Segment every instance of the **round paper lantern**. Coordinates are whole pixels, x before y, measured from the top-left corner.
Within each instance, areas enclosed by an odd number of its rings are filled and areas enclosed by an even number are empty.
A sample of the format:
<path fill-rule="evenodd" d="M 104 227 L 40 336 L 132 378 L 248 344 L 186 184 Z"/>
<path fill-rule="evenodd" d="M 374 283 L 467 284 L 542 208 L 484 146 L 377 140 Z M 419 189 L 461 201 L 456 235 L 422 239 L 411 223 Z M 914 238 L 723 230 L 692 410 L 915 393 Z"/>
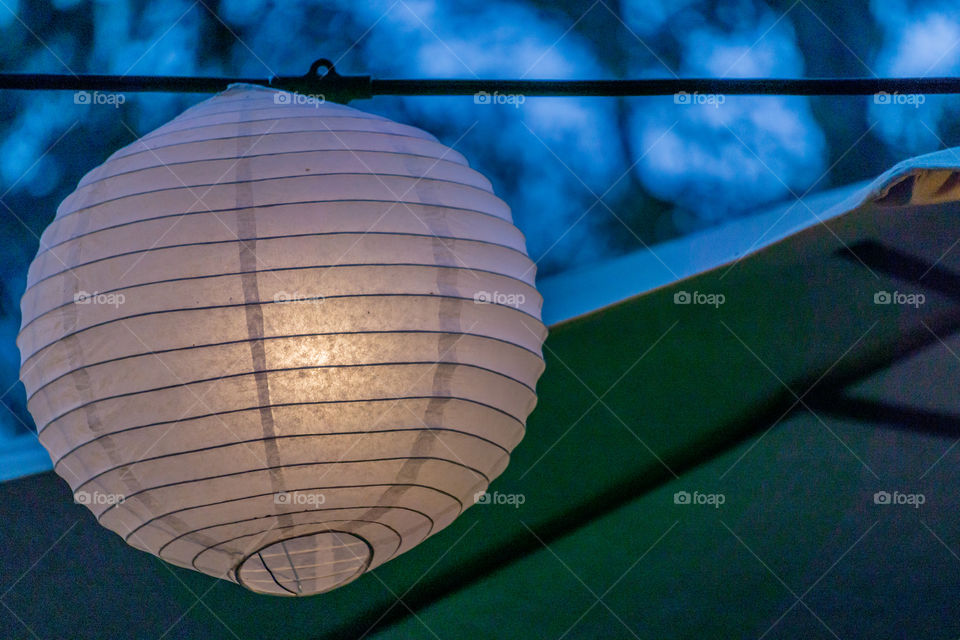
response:
<path fill-rule="evenodd" d="M 21 374 L 41 441 L 79 501 L 131 545 L 178 565 L 234 581 L 258 593 L 305 596 L 344 585 L 449 525 L 503 470 L 533 408 L 545 334 L 531 261 L 508 208 L 461 155 L 421 130 L 350 108 L 263 88 L 239 85 L 211 98 L 116 153 L 84 177 L 43 234 L 22 301 Z"/>

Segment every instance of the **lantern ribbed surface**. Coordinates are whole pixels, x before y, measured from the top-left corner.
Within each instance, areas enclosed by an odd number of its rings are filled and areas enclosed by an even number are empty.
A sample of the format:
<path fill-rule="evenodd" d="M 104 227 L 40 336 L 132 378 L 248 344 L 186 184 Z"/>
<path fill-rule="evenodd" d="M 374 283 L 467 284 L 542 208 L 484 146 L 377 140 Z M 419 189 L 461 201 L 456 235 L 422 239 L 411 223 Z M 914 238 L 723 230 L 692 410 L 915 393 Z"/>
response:
<path fill-rule="evenodd" d="M 304 596 L 342 586 L 447 527 L 504 469 L 536 402 L 535 385 L 543 369 L 541 299 L 534 286 L 535 269 L 507 206 L 462 156 L 422 130 L 338 104 L 325 104 L 269 89 L 238 85 L 199 104 L 115 154 L 84 177 L 43 234 L 22 301 L 21 374 L 41 442 L 78 500 L 128 543 L 172 563 L 234 581 L 256 592 Z"/>

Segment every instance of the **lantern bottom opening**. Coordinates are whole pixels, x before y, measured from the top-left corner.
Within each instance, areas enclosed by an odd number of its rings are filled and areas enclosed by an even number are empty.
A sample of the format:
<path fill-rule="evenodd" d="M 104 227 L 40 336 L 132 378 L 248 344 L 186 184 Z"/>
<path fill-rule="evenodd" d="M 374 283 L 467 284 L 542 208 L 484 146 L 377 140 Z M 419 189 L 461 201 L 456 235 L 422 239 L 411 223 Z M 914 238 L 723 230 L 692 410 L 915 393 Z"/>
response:
<path fill-rule="evenodd" d="M 325 530 L 272 542 L 247 556 L 237 567 L 236 574 L 239 583 L 249 590 L 260 593 L 287 596 L 305 596 L 319 594 L 347 584 L 364 573 L 372 560 L 373 550 L 367 540 L 353 533 L 333 530 Z"/>

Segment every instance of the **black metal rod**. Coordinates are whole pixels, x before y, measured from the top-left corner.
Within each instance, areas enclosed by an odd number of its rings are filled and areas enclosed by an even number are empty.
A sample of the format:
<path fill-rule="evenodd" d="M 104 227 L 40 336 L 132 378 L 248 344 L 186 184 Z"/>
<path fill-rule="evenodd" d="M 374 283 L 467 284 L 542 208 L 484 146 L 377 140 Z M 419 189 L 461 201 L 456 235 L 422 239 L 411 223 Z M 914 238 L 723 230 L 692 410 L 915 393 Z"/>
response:
<path fill-rule="evenodd" d="M 305 76 L 263 78 L 38 74 L 0 74 L 0 89 L 129 92 L 215 93 L 234 83 L 246 83 L 300 92 L 326 95 L 330 99 L 361 99 L 379 95 L 421 96 L 489 94 L 535 96 L 657 96 L 683 94 L 749 95 L 867 95 L 884 93 L 893 94 L 960 94 L 960 77 L 902 78 L 843 78 L 797 79 L 755 78 L 747 79 L 701 78 L 610 80 L 398 79 L 374 79 L 369 76 L 339 75 L 330 64 L 325 75 L 317 75 L 317 65 L 325 60 L 315 64 Z"/>
<path fill-rule="evenodd" d="M 101 91 L 106 92 L 166 92 L 189 93 L 214 93 L 224 90 L 230 83 L 244 83 L 268 85 L 270 79 L 260 78 L 188 77 L 170 76 L 136 76 L 90 75 L 28 74 L 0 74 L 0 89 L 37 90 Z"/>
<path fill-rule="evenodd" d="M 373 95 L 468 95 L 482 92 L 531 96 L 658 96 L 685 93 L 740 95 L 872 95 L 880 92 L 906 94 L 941 94 L 960 93 L 960 78 L 938 77 L 934 78 L 859 78 L 837 79 L 778 79 L 764 78 L 742 79 L 702 78 L 568 81 L 564 80 L 407 80 L 372 79 L 371 86 Z"/>

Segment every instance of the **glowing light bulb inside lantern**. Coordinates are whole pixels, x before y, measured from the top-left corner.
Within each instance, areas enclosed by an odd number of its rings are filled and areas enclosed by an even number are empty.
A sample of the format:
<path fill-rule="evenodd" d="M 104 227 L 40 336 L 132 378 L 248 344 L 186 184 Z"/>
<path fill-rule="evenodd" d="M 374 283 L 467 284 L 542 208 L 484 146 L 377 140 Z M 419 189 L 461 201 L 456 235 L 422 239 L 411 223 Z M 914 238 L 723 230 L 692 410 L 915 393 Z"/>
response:
<path fill-rule="evenodd" d="M 306 596 L 344 585 L 445 528 L 502 472 L 533 408 L 545 330 L 539 318 L 541 300 L 534 287 L 534 269 L 507 207 L 462 156 L 423 131 L 338 104 L 299 104 L 272 90 L 239 85 L 210 99 L 116 153 L 89 174 L 61 205 L 31 266 L 22 305 L 21 372 L 41 440 L 74 493 L 119 498 L 86 501 L 100 522 L 133 545 L 175 564 L 237 582 L 259 593 Z"/>

